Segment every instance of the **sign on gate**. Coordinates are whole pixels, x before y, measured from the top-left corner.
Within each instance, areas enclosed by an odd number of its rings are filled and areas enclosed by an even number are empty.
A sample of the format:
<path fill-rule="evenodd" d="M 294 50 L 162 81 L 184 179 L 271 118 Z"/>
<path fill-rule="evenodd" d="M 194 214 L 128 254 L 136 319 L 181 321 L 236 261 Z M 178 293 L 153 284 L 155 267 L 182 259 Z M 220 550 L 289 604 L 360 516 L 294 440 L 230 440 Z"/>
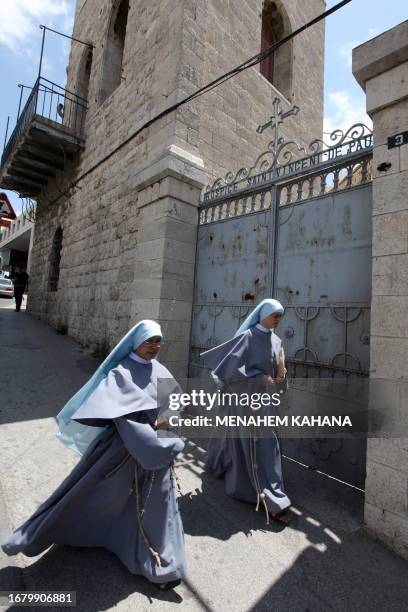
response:
<path fill-rule="evenodd" d="M 356 124 L 344 133 L 340 130 L 336 130 L 329 136 L 334 144 L 328 145 L 321 139 L 316 139 L 310 143 L 308 155 L 305 148 L 292 141 L 288 142 L 283 140 L 279 135 L 279 126 L 285 118 L 292 114 L 296 114 L 300 110 L 296 105 L 289 111 L 283 113 L 279 98 L 275 98 L 273 104 L 274 112 L 269 122 L 257 128 L 257 132 L 261 133 L 270 126 L 274 132 L 274 139 L 270 144 L 268 150 L 260 155 L 251 169 L 243 168 L 234 173 L 229 172 L 224 179 L 218 179 L 203 193 L 203 204 L 213 203 L 226 197 L 240 195 L 252 188 L 265 187 L 283 179 L 287 179 L 323 168 L 334 162 L 344 163 L 372 151 L 373 137 L 371 131 L 364 124 Z"/>

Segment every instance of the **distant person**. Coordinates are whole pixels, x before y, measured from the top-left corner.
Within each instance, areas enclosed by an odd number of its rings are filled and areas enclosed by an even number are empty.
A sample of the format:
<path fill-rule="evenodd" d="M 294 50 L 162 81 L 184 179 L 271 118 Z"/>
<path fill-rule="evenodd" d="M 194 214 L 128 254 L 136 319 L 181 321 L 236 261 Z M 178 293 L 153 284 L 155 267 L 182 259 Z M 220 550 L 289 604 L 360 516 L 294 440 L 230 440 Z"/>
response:
<path fill-rule="evenodd" d="M 13 282 L 15 303 L 16 305 L 15 311 L 20 312 L 22 300 L 24 293 L 28 287 L 29 276 L 20 266 L 16 266 L 13 272 L 10 277 Z"/>

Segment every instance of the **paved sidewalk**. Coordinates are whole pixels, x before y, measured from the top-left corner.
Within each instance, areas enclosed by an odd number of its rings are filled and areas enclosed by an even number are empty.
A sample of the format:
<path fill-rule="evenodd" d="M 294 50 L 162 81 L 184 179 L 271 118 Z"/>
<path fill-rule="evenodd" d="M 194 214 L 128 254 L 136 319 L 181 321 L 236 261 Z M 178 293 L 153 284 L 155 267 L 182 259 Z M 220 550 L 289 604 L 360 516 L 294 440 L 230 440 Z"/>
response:
<path fill-rule="evenodd" d="M 106 610 L 135 611 L 221 611 L 314 611 L 407 610 L 408 574 L 405 562 L 365 535 L 362 529 L 362 493 L 287 461 L 284 466 L 288 491 L 293 501 L 294 526 L 284 529 L 274 524 L 266 527 L 263 513 L 255 513 L 254 507 L 225 497 L 223 482 L 212 478 L 203 471 L 204 447 L 188 442 L 178 468 L 182 489 L 179 501 L 183 517 L 189 566 L 189 578 L 172 593 L 160 593 L 143 579 L 130 575 L 113 554 L 101 549 L 54 547 L 40 557 L 34 558 L 0 556 L 0 590 L 76 590 L 77 610 L 87 612 Z M 58 335 L 54 330 L 23 312 L 15 314 L 12 303 L 0 299 L 0 538 L 27 518 L 56 487 L 77 461 L 77 456 L 62 446 L 55 436 L 56 426 L 54 417 L 64 403 L 95 369 L 97 362 L 68 337 Z"/>

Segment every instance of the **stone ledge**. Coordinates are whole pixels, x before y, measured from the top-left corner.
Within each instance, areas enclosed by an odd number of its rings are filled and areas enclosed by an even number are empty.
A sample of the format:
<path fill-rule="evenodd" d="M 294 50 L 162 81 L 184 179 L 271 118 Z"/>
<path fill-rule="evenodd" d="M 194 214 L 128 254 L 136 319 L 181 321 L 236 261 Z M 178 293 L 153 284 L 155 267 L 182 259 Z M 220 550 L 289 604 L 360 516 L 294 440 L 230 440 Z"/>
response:
<path fill-rule="evenodd" d="M 364 43 L 354 48 L 352 52 L 352 71 L 354 76 L 364 91 L 365 90 L 367 81 L 395 67 L 408 60 L 408 20 L 400 24 Z M 407 41 L 403 45 L 402 41 Z"/>
<path fill-rule="evenodd" d="M 199 157 L 194 155 L 175 145 L 169 145 L 159 157 L 146 163 L 143 168 L 136 172 L 131 182 L 133 187 L 140 191 L 166 177 L 171 176 L 180 180 L 200 190 L 207 183 L 207 175 L 204 169 L 204 161 Z"/>
<path fill-rule="evenodd" d="M 377 113 L 383 109 L 389 107 L 402 101 L 407 101 L 408 97 L 408 90 L 407 86 L 408 74 L 408 61 L 396 66 L 390 70 L 381 74 L 374 78 L 367 81 L 366 86 L 366 111 L 372 117 L 374 113 Z"/>

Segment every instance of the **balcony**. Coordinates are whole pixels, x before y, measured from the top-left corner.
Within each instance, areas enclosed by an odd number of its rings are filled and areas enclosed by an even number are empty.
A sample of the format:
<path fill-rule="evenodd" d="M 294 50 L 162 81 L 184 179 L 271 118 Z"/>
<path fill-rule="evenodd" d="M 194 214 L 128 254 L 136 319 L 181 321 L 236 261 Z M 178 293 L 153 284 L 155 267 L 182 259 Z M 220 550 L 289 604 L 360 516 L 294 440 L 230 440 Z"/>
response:
<path fill-rule="evenodd" d="M 83 147 L 82 132 L 88 101 L 40 76 L 34 85 L 3 152 L 0 168 L 0 187 L 18 192 L 21 197 L 37 198 L 57 172 L 64 170 L 67 161 L 72 160 Z"/>

